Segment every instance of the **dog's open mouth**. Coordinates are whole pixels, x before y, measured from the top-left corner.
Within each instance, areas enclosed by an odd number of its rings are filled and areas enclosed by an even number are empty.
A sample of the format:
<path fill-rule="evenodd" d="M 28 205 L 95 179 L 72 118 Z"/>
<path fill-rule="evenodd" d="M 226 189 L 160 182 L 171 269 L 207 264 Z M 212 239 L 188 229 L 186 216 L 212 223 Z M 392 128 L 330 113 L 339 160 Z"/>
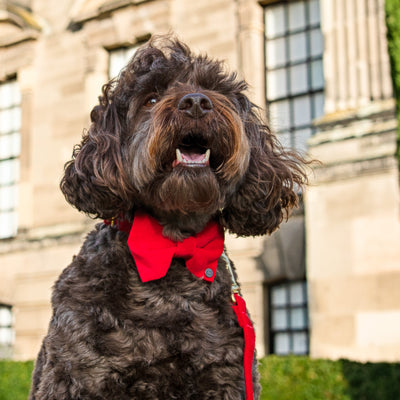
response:
<path fill-rule="evenodd" d="M 176 152 L 176 157 L 172 164 L 173 169 L 174 168 L 179 165 L 186 167 L 208 167 L 210 164 L 210 153 L 209 144 L 202 134 L 194 132 L 188 132 L 184 137 L 181 143 L 177 145 Z"/>
<path fill-rule="evenodd" d="M 207 149 L 204 153 L 200 148 L 188 148 L 182 149 L 176 148 L 176 158 L 172 163 L 173 168 L 180 164 L 189 167 L 204 167 L 209 166 L 210 150 L 211 149 Z"/>

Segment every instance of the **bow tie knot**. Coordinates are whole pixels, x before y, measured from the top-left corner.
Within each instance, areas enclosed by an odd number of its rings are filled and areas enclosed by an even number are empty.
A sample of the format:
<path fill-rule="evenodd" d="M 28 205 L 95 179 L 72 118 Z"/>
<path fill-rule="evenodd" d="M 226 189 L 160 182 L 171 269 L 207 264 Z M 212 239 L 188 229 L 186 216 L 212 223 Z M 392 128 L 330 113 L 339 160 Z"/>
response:
<path fill-rule="evenodd" d="M 162 235 L 163 228 L 158 221 L 148 215 L 141 212 L 136 212 L 134 219 L 129 235 L 128 244 L 137 267 L 140 276 L 143 282 L 159 279 L 166 275 L 171 264 L 173 258 L 180 258 L 185 260 L 187 269 L 197 277 L 204 279 L 211 282 L 214 280 L 218 262 L 224 248 L 224 237 L 222 228 L 214 221 L 209 222 L 203 231 L 182 241 L 176 242 Z"/>
<path fill-rule="evenodd" d="M 176 246 L 174 254 L 175 258 L 182 258 L 186 260 L 191 258 L 194 254 L 196 249 L 196 240 L 194 237 L 190 237 L 180 242 L 176 242 Z"/>

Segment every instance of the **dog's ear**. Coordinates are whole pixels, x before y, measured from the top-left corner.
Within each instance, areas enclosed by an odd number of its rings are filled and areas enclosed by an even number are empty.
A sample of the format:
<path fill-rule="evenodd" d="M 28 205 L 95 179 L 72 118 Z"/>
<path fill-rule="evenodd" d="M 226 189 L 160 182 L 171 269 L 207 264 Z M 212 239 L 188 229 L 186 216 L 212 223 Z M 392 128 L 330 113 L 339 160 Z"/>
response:
<path fill-rule="evenodd" d="M 250 103 L 246 106 L 247 99 L 243 97 L 240 101 L 244 107 L 245 111 L 242 118 L 250 147 L 250 157 L 249 166 L 241 184 L 229 200 L 222 212 L 222 222 L 227 229 L 238 236 L 255 236 L 271 233 L 278 228 L 284 217 L 288 215 L 289 210 L 297 205 L 298 199 L 297 193 L 307 181 L 307 177 L 304 168 L 307 163 L 300 155 L 295 152 L 285 150 L 265 124 L 263 124 L 255 111 L 256 107 Z"/>
<path fill-rule="evenodd" d="M 103 95 L 99 98 L 100 102 L 91 112 L 92 123 L 89 131 L 84 134 L 81 143 L 74 148 L 72 160 L 66 163 L 64 175 L 61 181 L 60 187 L 67 201 L 78 209 L 94 217 L 106 219 L 114 217 L 119 212 L 127 211 L 132 207 L 129 203 L 133 198 L 123 162 L 123 148 L 122 144 L 125 120 L 118 114 L 124 106 L 115 94 L 113 86 L 116 83 L 112 81 L 103 86 Z"/>

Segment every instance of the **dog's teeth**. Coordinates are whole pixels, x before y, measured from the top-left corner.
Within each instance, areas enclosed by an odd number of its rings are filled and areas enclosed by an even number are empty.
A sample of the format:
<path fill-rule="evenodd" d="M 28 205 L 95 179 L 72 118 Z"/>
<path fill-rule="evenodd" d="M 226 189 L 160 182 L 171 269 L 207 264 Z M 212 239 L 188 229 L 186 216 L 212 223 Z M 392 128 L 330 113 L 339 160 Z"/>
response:
<path fill-rule="evenodd" d="M 190 167 L 190 166 L 194 166 L 198 165 L 200 166 L 205 165 L 203 166 L 209 165 L 210 151 L 208 148 L 205 154 L 204 154 L 202 159 L 198 159 L 196 160 L 191 158 L 196 158 L 193 156 L 188 156 L 182 153 L 179 148 L 176 148 L 176 158 L 172 164 L 173 168 L 174 167 L 180 164 L 183 164 Z"/>
<path fill-rule="evenodd" d="M 203 162 L 205 162 L 205 163 L 209 161 L 210 155 L 210 149 L 207 149 L 206 153 L 205 154 L 205 158 L 204 156 Z"/>
<path fill-rule="evenodd" d="M 176 152 L 176 157 L 178 162 L 182 162 L 184 161 L 180 150 L 177 147 Z"/>

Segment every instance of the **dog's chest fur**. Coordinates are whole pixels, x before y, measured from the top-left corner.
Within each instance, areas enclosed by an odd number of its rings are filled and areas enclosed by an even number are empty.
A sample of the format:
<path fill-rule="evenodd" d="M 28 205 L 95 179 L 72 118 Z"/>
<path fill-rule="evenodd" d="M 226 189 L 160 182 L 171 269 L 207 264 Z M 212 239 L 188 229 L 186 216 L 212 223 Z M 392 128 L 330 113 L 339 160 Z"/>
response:
<path fill-rule="evenodd" d="M 158 280 L 145 283 L 141 282 L 126 244 L 126 234 L 100 224 L 88 237 L 81 250 L 70 266 L 65 269 L 56 284 L 53 299 L 54 312 L 47 344 L 52 347 L 52 357 L 56 357 L 59 370 L 62 365 L 69 371 L 59 371 L 60 376 L 70 374 L 72 381 L 82 379 L 82 370 L 86 371 L 86 387 L 80 383 L 80 395 L 86 391 L 98 391 L 100 386 L 105 398 L 141 398 L 211 399 L 221 385 L 232 385 L 232 399 L 241 398 L 244 386 L 241 365 L 243 357 L 243 334 L 230 305 L 230 275 L 221 259 L 213 284 L 194 277 L 186 268 L 183 260 L 174 259 L 166 277 Z"/>

